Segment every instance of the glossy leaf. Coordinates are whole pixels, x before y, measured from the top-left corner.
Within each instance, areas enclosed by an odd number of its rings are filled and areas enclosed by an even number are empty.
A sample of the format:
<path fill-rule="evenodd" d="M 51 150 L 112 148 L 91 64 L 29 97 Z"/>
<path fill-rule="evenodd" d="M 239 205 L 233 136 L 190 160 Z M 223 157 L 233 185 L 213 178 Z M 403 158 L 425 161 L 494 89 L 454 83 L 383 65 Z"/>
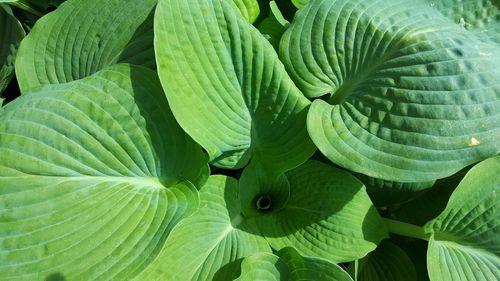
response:
<path fill-rule="evenodd" d="M 129 279 L 148 267 L 158 254 L 172 228 L 184 217 L 192 213 L 198 205 L 198 196 L 196 188 L 205 182 L 208 172 L 205 156 L 200 147 L 184 134 L 171 115 L 156 74 L 147 68 L 117 65 L 80 80 L 60 85 L 50 85 L 21 97 L 8 104 L 0 114 L 0 273 L 0 280 L 50 280 L 51 276 L 61 276 L 67 280 L 118 279 Z"/>
<path fill-rule="evenodd" d="M 500 275 L 500 223 L 500 202 L 498 195 L 500 188 L 500 155 L 486 160 L 478 164 L 469 171 L 452 195 L 444 211 L 435 219 L 426 225 L 426 229 L 431 235 L 427 257 L 428 270 L 431 281 L 446 280 L 483 281 L 496 280 Z"/>
<path fill-rule="evenodd" d="M 153 44 L 153 10 L 156 4 L 156 0 L 135 1 L 131 0 L 110 0 L 106 1 L 96 0 L 81 1 L 77 0 L 70 0 L 63 3 L 56 11 L 41 18 L 36 24 L 21 45 L 16 63 L 16 73 L 22 93 L 41 85 L 63 83 L 84 78 L 108 66 L 121 62 L 144 65 L 151 68 L 155 68 Z"/>
<path fill-rule="evenodd" d="M 155 16 L 155 45 L 159 75 L 176 119 L 187 133 L 207 150 L 214 165 L 227 168 L 240 168 L 246 165 L 250 158 L 258 159 L 269 170 L 279 174 L 302 163 L 316 150 L 307 134 L 305 122 L 309 102 L 294 85 L 269 42 L 257 30 L 241 17 L 233 5 L 221 0 L 203 0 L 191 2 L 182 0 L 160 0 Z"/>
<path fill-rule="evenodd" d="M 0 78 L 0 107 L 2 102 L 1 95 L 9 83 L 14 73 L 14 63 L 17 49 L 22 38 L 24 37 L 25 33 L 21 25 L 14 16 L 13 16 L 0 5 Z"/>
<path fill-rule="evenodd" d="M 399 281 L 403 280 L 408 281 L 416 281 L 417 279 L 416 271 L 412 261 L 403 250 L 388 240 L 383 240 L 379 245 L 376 250 L 372 252 L 365 258 L 359 261 L 358 276 L 357 281 Z M 348 270 L 352 271 L 355 269 L 352 262 Z"/>
<path fill-rule="evenodd" d="M 240 215 L 240 207 L 237 199 L 238 185 L 235 179 L 223 176 L 211 176 L 206 184 L 200 191 L 200 207 L 198 211 L 188 218 L 184 219 L 174 230 L 167 240 L 165 247 L 161 250 L 161 254 L 150 269 L 139 276 L 136 280 L 213 280 L 214 275 L 223 267 L 228 265 L 232 262 L 258 252 L 272 252 L 264 238 L 247 231 L 247 228 L 256 228 L 252 223 L 244 220 Z"/>
<path fill-rule="evenodd" d="M 384 1 L 380 0 L 314 0 L 298 11 L 292 23 L 283 36 L 280 46 L 280 56 L 292 78 L 305 95 L 312 98 L 326 95 L 328 101 L 314 100 L 308 115 L 308 129 L 311 137 L 322 153 L 335 163 L 353 171 L 384 180 L 403 182 L 426 182 L 449 176 L 466 166 L 496 154 L 500 151 L 500 113 L 500 85 L 498 81 L 500 66 L 499 32 L 489 32 L 498 29 L 500 20 L 498 8 L 487 10 L 487 6 L 499 7 L 492 1 L 487 1 L 490 5 L 472 5 L 478 1 L 442 1 L 442 6 L 452 10 L 466 2 L 470 3 L 467 17 L 477 17 L 477 23 L 471 28 L 465 28 L 453 18 L 431 5 L 435 1 L 413 0 Z"/>

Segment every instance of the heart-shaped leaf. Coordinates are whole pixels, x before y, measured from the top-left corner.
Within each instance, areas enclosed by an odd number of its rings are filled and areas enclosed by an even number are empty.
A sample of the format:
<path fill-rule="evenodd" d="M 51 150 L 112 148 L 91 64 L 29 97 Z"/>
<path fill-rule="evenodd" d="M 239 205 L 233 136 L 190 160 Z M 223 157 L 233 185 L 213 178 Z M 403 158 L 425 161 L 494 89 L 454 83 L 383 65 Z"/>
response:
<path fill-rule="evenodd" d="M 131 278 L 146 268 L 156 257 L 171 229 L 184 217 L 192 213 L 198 205 L 198 195 L 195 187 L 204 184 L 208 173 L 207 160 L 200 147 L 187 136 L 173 119 L 156 74 L 147 68 L 117 65 L 81 80 L 59 85 L 49 85 L 19 98 L 8 104 L 0 114 L 0 280 L 49 280 L 55 274 L 70 280 L 88 280 L 96 278 L 122 280 Z"/>
<path fill-rule="evenodd" d="M 9 83 L 14 73 L 14 67 L 15 55 L 20 42 L 25 34 L 21 25 L 17 19 L 6 11 L 1 5 L 0 8 L 0 81 L 0 107 L 2 103 L 1 95 Z"/>
<path fill-rule="evenodd" d="M 286 173 L 290 188 L 289 198 L 282 208 L 275 210 L 271 207 L 271 212 L 261 211 L 262 215 L 254 218 L 261 232 L 273 248 L 280 249 L 291 245 L 304 255 L 324 258 L 333 262 L 345 262 L 360 258 L 376 248 L 378 243 L 387 236 L 387 230 L 377 211 L 372 204 L 362 183 L 348 173 L 319 162 L 312 160 Z M 270 196 L 272 202 L 277 200 Z"/>
<path fill-rule="evenodd" d="M 298 11 L 294 20 L 283 36 L 280 46 L 280 56 L 291 76 L 306 96 L 315 98 L 330 93 L 328 101 L 314 100 L 308 115 L 308 129 L 311 137 L 322 153 L 335 163 L 353 171 L 384 180 L 404 182 L 425 182 L 448 176 L 471 164 L 500 152 L 500 86 L 498 79 L 500 72 L 500 32 L 493 33 L 488 30 L 498 30 L 500 19 L 497 4 L 484 0 L 496 8 L 490 11 L 483 5 L 469 5 L 468 16 L 478 17 L 476 27 L 467 29 L 446 14 L 436 9 L 425 0 L 402 0 L 394 1 L 368 0 L 314 0 Z M 448 8 L 454 10 L 463 1 L 443 1 Z"/>
<path fill-rule="evenodd" d="M 467 174 L 451 196 L 445 209 L 437 218 L 429 222 L 426 226 L 427 231 L 431 234 L 427 256 L 427 264 L 431 281 L 449 280 L 480 281 L 497 280 L 500 275 L 500 202 L 498 195 L 500 188 L 500 156 L 485 160 L 473 167 Z"/>
<path fill-rule="evenodd" d="M 40 85 L 64 83 L 86 77 L 108 66 L 121 62 L 139 64 L 152 68 L 156 67 L 153 46 L 153 10 L 156 4 L 157 0 L 109 0 L 105 1 L 97 0 L 69 0 L 62 4 L 56 11 L 45 16 L 40 19 L 23 42 L 20 47 L 16 64 L 16 73 L 21 91 L 24 92 Z"/>
<path fill-rule="evenodd" d="M 339 266 L 322 259 L 302 256 L 293 248 L 287 247 L 279 251 L 276 255 L 268 253 L 259 253 L 251 256 L 244 259 L 241 265 L 241 276 L 235 281 L 274 280 L 307 281 L 305 280 L 315 281 L 319 280 L 324 281 L 352 281 L 351 277 Z"/>
<path fill-rule="evenodd" d="M 305 122 L 309 102 L 295 86 L 287 74 L 274 49 L 260 32 L 247 22 L 229 2 L 220 0 L 185 1 L 181 0 L 160 0 L 155 15 L 155 45 L 159 75 L 176 119 L 187 133 L 207 150 L 213 163 L 219 167 L 240 168 L 246 165 L 250 158 L 258 158 L 260 162 L 266 165 L 266 169 L 279 174 L 302 163 L 312 154 L 315 149 L 307 134 Z"/>

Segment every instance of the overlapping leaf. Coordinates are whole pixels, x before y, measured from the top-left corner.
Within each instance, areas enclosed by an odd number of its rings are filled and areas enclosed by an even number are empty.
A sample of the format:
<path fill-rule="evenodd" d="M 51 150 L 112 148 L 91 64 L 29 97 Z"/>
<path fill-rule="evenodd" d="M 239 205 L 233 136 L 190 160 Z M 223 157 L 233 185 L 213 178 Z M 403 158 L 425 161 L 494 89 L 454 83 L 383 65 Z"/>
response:
<path fill-rule="evenodd" d="M 244 259 L 241 265 L 241 276 L 235 281 L 245 281 L 264 280 L 268 281 L 275 280 L 288 280 L 293 281 L 298 280 L 307 281 L 305 280 L 315 281 L 319 280 L 324 281 L 352 281 L 351 277 L 337 265 L 322 259 L 301 256 L 295 249 L 288 247 L 279 251 L 276 255 L 267 253 L 259 253 L 251 256 Z"/>
<path fill-rule="evenodd" d="M 246 18 L 248 22 L 252 23 L 256 20 L 260 13 L 260 10 L 258 0 L 232 0 L 235 4 L 239 10 L 241 12 L 242 16 Z"/>
<path fill-rule="evenodd" d="M 67 280 L 128 279 L 138 274 L 156 257 L 171 229 L 180 219 L 194 211 L 198 204 L 198 195 L 195 187 L 204 184 L 208 173 L 207 161 L 199 146 L 183 133 L 171 114 L 157 77 L 153 71 L 140 67 L 118 65 L 81 80 L 59 85 L 49 85 L 9 103 L 0 114 L 0 215 L 0 280 L 46 280 L 51 276 L 61 276 Z"/>
<path fill-rule="evenodd" d="M 365 258 L 359 261 L 359 266 L 357 276 L 357 281 L 416 281 L 417 279 L 415 268 L 411 260 L 403 250 L 388 240 L 383 240 L 377 248 L 376 250 L 371 253 Z M 349 270 L 355 272 L 354 263 L 351 263 Z"/>
<path fill-rule="evenodd" d="M 141 1 L 127 0 L 89 0 L 85 1 L 71 0 L 62 4 L 56 11 L 45 16 L 40 19 L 20 46 L 16 68 L 16 73 L 22 93 L 40 85 L 63 83 L 80 79 L 90 75 L 108 66 L 121 62 L 137 64 L 153 68 L 155 64 L 153 45 L 153 10 L 156 4 L 156 0 L 145 0 Z"/>
<path fill-rule="evenodd" d="M 230 2 L 217 0 L 185 1 L 181 0 L 160 0 L 155 15 L 155 45 L 159 75 L 175 116 L 183 129 L 207 150 L 215 165 L 230 168 L 241 168 L 253 157 L 257 158 L 270 169 L 279 173 L 296 166 L 305 161 L 315 150 L 307 134 L 305 122 L 309 102 L 295 86 L 287 74 L 272 47 L 263 36 L 240 15 Z"/>
<path fill-rule="evenodd" d="M 24 31 L 21 25 L 14 16 L 13 16 L 0 5 L 0 107 L 2 103 L 1 95 L 9 83 L 14 73 L 14 67 L 15 55 L 20 42 L 24 35 Z"/>
<path fill-rule="evenodd" d="M 500 189 L 500 156 L 483 161 L 471 169 L 453 193 L 445 209 L 437 218 L 426 225 L 427 231 L 431 233 L 427 258 L 428 269 L 431 281 L 449 280 L 484 281 L 497 280 L 500 275 L 500 219 L 500 202 L 498 196 Z"/>
<path fill-rule="evenodd" d="M 311 2 L 298 11 L 294 20 L 281 40 L 280 55 L 291 76 L 306 96 L 315 97 L 330 94 L 329 101 L 315 100 L 308 114 L 308 129 L 312 139 L 325 156 L 337 164 L 354 171 L 385 180 L 408 182 L 430 181 L 451 175 L 466 166 L 500 152 L 500 85 L 497 80 L 500 73 L 500 33 L 489 31 L 497 30 L 500 22 L 498 4 L 494 1 L 480 1 L 489 5 L 475 5 L 476 1 L 465 1 L 469 10 L 463 13 L 466 22 L 475 22 L 471 28 L 464 28 L 462 23 L 442 9 L 455 10 L 463 1 L 442 1 L 441 10 L 430 4 L 435 1 L 413 0 L 384 1 L 380 0 L 320 0 Z"/>
<path fill-rule="evenodd" d="M 281 209 L 273 206 L 280 200 L 266 194 L 260 195 L 268 197 L 269 208 L 260 208 L 260 215 L 246 216 L 243 212 L 238 190 L 248 188 L 232 178 L 223 176 L 211 176 L 200 192 L 201 203 L 198 211 L 184 220 L 173 230 L 159 256 L 149 270 L 137 278 L 141 280 L 211 280 L 216 276 L 232 276 L 234 268 L 242 258 L 260 252 L 270 252 L 270 246 L 276 250 L 291 246 L 297 249 L 302 255 L 323 258 L 331 262 L 346 261 L 363 257 L 375 248 L 379 241 L 388 235 L 385 225 L 372 205 L 362 184 L 351 175 L 315 161 L 310 161 L 286 173 L 290 186 L 290 198 Z M 261 202 L 251 197 L 255 210 Z"/>

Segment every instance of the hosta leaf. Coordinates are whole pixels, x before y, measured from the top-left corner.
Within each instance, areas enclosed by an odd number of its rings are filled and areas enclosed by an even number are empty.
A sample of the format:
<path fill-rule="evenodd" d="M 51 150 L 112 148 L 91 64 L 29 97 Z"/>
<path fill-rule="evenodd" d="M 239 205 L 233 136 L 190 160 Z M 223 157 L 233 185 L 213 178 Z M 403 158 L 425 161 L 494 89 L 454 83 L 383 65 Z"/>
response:
<path fill-rule="evenodd" d="M 378 213 L 372 204 L 362 183 L 348 173 L 316 161 L 309 161 L 297 168 L 286 173 L 290 187 L 290 197 L 283 208 L 276 210 L 272 209 L 267 213 L 254 218 L 258 225 L 260 231 L 266 238 L 272 247 L 276 249 L 292 246 L 304 255 L 320 257 L 335 262 L 350 261 L 364 256 L 376 248 L 378 242 L 387 236 L 387 230 Z M 271 202 L 276 201 L 271 196 Z"/>
<path fill-rule="evenodd" d="M 207 150 L 214 165 L 230 168 L 241 168 L 253 157 L 268 165 L 267 169 L 279 172 L 295 167 L 306 160 L 315 149 L 306 133 L 305 118 L 309 102 L 295 86 L 287 74 L 272 47 L 259 31 L 242 18 L 230 2 L 218 0 L 185 1 L 181 0 L 160 0 L 155 15 L 155 45 L 159 75 L 176 119 L 187 133 Z"/>
<path fill-rule="evenodd" d="M 14 67 L 15 55 L 20 42 L 24 35 L 24 31 L 21 25 L 17 20 L 17 19 L 10 14 L 0 6 L 0 107 L 1 105 L 1 95 L 9 83 L 14 73 Z"/>
<path fill-rule="evenodd" d="M 143 270 L 158 254 L 169 232 L 179 220 L 193 212 L 198 204 L 198 195 L 194 185 L 202 185 L 208 173 L 205 157 L 200 147 L 184 134 L 171 115 L 157 76 L 153 71 L 140 67 L 118 65 L 81 80 L 59 85 L 49 85 L 19 98 L 8 104 L 0 114 L 0 221 L 0 280 L 43 280 L 55 274 L 70 280 L 129 279 Z"/>
<path fill-rule="evenodd" d="M 261 22 L 258 27 L 259 31 L 266 37 L 276 50 L 280 49 L 279 48 L 279 43 L 282 35 L 286 29 L 289 24 L 289 22 L 284 18 L 275 1 L 269 1 L 270 9 L 270 15 Z"/>
<path fill-rule="evenodd" d="M 319 280 L 326 281 L 352 281 L 349 275 L 337 265 L 322 259 L 302 256 L 293 248 L 288 247 L 281 250 L 275 255 L 268 253 L 259 253 L 251 256 L 244 259 L 241 265 L 241 275 L 236 281 L 245 281 L 264 280 L 268 281 L 275 280 L 288 280 L 292 281 L 299 280 L 308 280 L 315 281 Z"/>
<path fill-rule="evenodd" d="M 256 20 L 260 13 L 260 10 L 258 0 L 232 0 L 240 11 L 242 16 L 246 18 L 248 22 L 252 23 Z"/>
<path fill-rule="evenodd" d="M 280 55 L 291 76 L 306 96 L 315 97 L 330 94 L 328 101 L 314 100 L 308 115 L 308 130 L 314 142 L 325 156 L 335 163 L 353 171 L 384 180 L 404 182 L 425 182 L 448 176 L 471 164 L 500 152 L 500 86 L 498 79 L 500 72 L 500 56 L 499 33 L 489 33 L 490 29 L 497 30 L 500 20 L 497 4 L 493 1 L 487 1 L 493 9 L 487 10 L 483 5 L 471 5 L 467 15 L 487 15 L 475 29 L 466 29 L 452 18 L 436 9 L 428 3 L 436 1 L 412 0 L 385 1 L 381 0 L 314 0 L 298 11 L 294 20 L 283 36 L 280 45 Z M 449 8 L 461 3 L 457 1 L 444 1 Z"/>
<path fill-rule="evenodd" d="M 416 281 L 417 279 L 416 271 L 412 261 L 402 249 L 387 240 L 383 240 L 377 248 L 376 250 L 371 253 L 365 258 L 359 261 L 358 276 L 357 281 Z M 348 270 L 354 270 L 354 263 L 352 263 Z"/>
<path fill-rule="evenodd" d="M 291 0 L 294 5 L 298 8 L 300 8 L 307 4 L 310 0 Z"/>
<path fill-rule="evenodd" d="M 431 281 L 446 280 L 482 281 L 497 280 L 500 275 L 500 219 L 500 202 L 498 196 L 500 189 L 500 155 L 481 162 L 471 169 L 451 196 L 445 209 L 438 217 L 426 225 L 427 231 L 432 234 L 427 255 L 429 274 Z"/>
<path fill-rule="evenodd" d="M 240 215 L 240 207 L 237 198 L 238 184 L 235 179 L 223 176 L 211 176 L 206 184 L 200 191 L 200 209 L 190 217 L 185 219 L 173 230 L 159 256 L 151 268 L 136 279 L 138 280 L 212 280 L 217 271 L 232 262 L 258 252 L 270 252 L 270 248 L 264 238 L 247 231 L 248 227 L 256 229 L 252 222 L 244 220 Z"/>
<path fill-rule="evenodd" d="M 45 16 L 40 19 L 23 42 L 20 47 L 16 64 L 16 72 L 20 87 L 23 93 L 29 89 L 46 84 L 58 84 L 80 79 L 90 75 L 108 66 L 121 62 L 139 64 L 153 68 L 155 64 L 153 45 L 153 10 L 157 0 L 136 1 L 132 0 L 90 0 L 84 1 L 70 0 L 63 3 L 56 11 Z"/>

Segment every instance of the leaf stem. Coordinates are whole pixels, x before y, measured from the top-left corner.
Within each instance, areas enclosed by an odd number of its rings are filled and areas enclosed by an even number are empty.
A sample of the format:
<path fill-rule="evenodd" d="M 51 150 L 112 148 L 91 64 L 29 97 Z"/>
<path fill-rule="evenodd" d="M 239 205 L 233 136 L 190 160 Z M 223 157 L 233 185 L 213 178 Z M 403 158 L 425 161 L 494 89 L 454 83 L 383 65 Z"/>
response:
<path fill-rule="evenodd" d="M 407 223 L 386 218 L 384 218 L 384 220 L 388 228 L 388 231 L 391 233 L 408 237 L 410 237 L 429 241 L 430 235 L 425 232 L 424 227 L 411 224 Z"/>
<path fill-rule="evenodd" d="M 12 2 L 8 4 L 12 4 L 11 5 L 28 12 L 39 17 L 43 17 L 43 13 L 33 7 L 26 2 L 22 0 L 21 0 L 17 2 Z"/>

